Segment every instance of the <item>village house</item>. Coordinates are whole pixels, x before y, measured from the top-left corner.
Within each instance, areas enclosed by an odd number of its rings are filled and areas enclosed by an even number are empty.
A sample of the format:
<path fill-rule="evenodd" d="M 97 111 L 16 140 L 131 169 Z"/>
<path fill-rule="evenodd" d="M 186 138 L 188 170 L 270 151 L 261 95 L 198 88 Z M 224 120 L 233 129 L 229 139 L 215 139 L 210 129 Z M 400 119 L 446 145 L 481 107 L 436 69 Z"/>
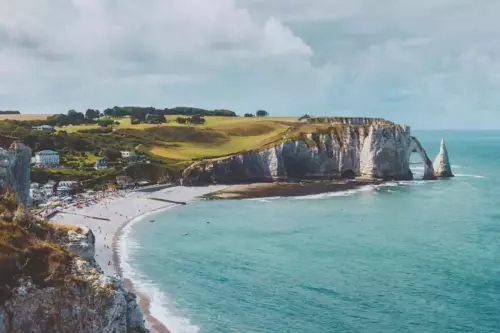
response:
<path fill-rule="evenodd" d="M 101 158 L 103 159 L 98 159 L 95 163 L 95 169 L 99 170 L 100 169 L 107 169 L 108 167 L 108 162 L 107 158 Z"/>
<path fill-rule="evenodd" d="M 54 127 L 47 125 L 42 125 L 40 126 L 36 126 L 32 127 L 33 130 L 37 130 L 45 132 L 52 133 L 55 131 L 54 128 Z"/>
<path fill-rule="evenodd" d="M 55 166 L 59 165 L 60 161 L 59 153 L 55 151 L 49 150 L 43 150 L 36 153 L 35 154 L 34 160 L 34 164 L 41 166 Z"/>
<path fill-rule="evenodd" d="M 134 151 L 121 151 L 122 158 L 125 159 L 133 159 L 137 158 L 137 153 Z"/>

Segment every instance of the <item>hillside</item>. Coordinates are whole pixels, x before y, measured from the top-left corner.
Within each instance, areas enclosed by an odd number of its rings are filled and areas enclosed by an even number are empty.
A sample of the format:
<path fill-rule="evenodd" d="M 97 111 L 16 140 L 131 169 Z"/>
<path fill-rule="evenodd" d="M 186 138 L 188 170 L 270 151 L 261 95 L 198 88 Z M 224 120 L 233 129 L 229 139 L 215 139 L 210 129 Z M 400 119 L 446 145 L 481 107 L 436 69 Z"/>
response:
<path fill-rule="evenodd" d="M 220 117 L 216 116 L 204 117 L 204 124 L 180 124 L 176 122 L 177 115 L 167 115 L 167 123 L 155 124 L 141 123 L 132 125 L 130 117 L 112 118 L 114 125 L 103 128 L 96 124 L 74 125 L 56 127 L 55 133 L 46 133 L 32 129 L 41 122 L 8 120 L 0 121 L 0 135 L 18 138 L 35 152 L 46 149 L 59 151 L 63 168 L 34 170 L 32 174 L 33 181 L 42 182 L 49 178 L 48 173 L 55 175 L 57 179 L 66 179 L 70 178 L 83 180 L 98 176 L 109 182 L 124 166 L 119 160 L 110 162 L 111 170 L 96 171 L 93 166 L 96 160 L 113 152 L 128 150 L 136 150 L 146 155 L 156 168 L 149 166 L 148 174 L 154 174 L 153 180 L 159 180 L 165 172 L 175 177 L 194 160 L 224 156 L 252 149 L 257 149 L 278 137 L 282 137 L 288 130 L 301 124 L 296 118 L 272 118 Z M 137 169 L 133 173 L 137 175 Z"/>

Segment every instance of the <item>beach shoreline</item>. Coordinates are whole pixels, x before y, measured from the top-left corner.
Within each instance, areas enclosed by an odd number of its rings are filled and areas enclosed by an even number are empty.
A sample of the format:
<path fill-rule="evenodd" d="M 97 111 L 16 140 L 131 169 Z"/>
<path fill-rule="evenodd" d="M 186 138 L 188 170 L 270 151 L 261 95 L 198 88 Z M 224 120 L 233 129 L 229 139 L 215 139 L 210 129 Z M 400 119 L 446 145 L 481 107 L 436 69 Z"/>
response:
<path fill-rule="evenodd" d="M 108 196 L 87 207 L 81 208 L 72 207 L 61 211 L 50 219 L 55 222 L 73 225 L 82 225 L 92 230 L 96 238 L 95 247 L 95 259 L 106 275 L 122 278 L 126 290 L 135 294 L 138 298 L 138 303 L 144 316 L 148 329 L 157 333 L 173 333 L 167 328 L 168 323 L 164 323 L 154 316 L 151 311 L 151 300 L 146 293 L 141 290 L 131 277 L 124 272 L 124 255 L 121 246 L 126 240 L 125 228 L 134 223 L 146 223 L 147 216 L 179 206 L 181 202 L 189 203 L 202 199 L 239 199 L 273 197 L 285 197 L 344 191 L 368 185 L 381 184 L 383 181 L 365 180 L 357 180 L 348 181 L 284 182 L 244 184 L 231 186 L 223 185 L 214 185 L 198 187 L 159 187 L 157 191 L 136 191 Z M 151 218 L 150 222 L 157 222 Z"/>
<path fill-rule="evenodd" d="M 351 180 L 332 180 L 288 181 L 260 182 L 248 184 L 238 184 L 229 186 L 216 192 L 210 193 L 204 196 L 205 199 L 218 200 L 225 200 L 254 199 L 270 197 L 292 197 L 314 195 L 326 193 L 331 193 L 340 192 L 357 189 L 369 185 L 381 185 L 387 181 L 376 179 L 367 179 L 359 178 Z"/>
<path fill-rule="evenodd" d="M 122 254 L 120 252 L 120 245 L 124 240 L 124 229 L 133 222 L 145 223 L 141 220 L 147 215 L 178 206 L 176 203 L 157 200 L 159 199 L 190 203 L 207 194 L 222 190 L 226 186 L 214 186 L 200 187 L 180 187 L 162 188 L 155 192 L 131 192 L 121 195 L 104 198 L 90 206 L 81 209 L 71 208 L 63 210 L 51 218 L 51 221 L 64 224 L 84 226 L 92 230 L 96 238 L 95 247 L 95 259 L 103 271 L 105 275 L 118 277 L 122 279 L 127 290 L 137 295 L 139 304 L 145 318 L 147 327 L 153 332 L 160 333 L 172 333 L 167 327 L 168 323 L 163 323 L 151 314 L 151 301 L 149 297 L 139 290 L 132 279 L 124 274 Z"/>

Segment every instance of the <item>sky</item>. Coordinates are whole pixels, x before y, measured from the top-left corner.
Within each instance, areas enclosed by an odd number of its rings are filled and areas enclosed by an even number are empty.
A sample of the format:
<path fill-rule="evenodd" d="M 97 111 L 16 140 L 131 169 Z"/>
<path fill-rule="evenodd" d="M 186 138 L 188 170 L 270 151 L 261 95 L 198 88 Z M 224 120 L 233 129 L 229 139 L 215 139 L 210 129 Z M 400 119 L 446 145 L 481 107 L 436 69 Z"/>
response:
<path fill-rule="evenodd" d="M 130 105 L 164 107 L 184 106 L 231 109 L 241 114 L 265 108 L 273 116 L 325 115 L 382 117 L 420 129 L 487 129 L 500 127 L 500 0 L 184 0 L 0 0 L 0 110 L 19 110 L 23 113 L 61 113 L 71 109 L 104 108 Z"/>

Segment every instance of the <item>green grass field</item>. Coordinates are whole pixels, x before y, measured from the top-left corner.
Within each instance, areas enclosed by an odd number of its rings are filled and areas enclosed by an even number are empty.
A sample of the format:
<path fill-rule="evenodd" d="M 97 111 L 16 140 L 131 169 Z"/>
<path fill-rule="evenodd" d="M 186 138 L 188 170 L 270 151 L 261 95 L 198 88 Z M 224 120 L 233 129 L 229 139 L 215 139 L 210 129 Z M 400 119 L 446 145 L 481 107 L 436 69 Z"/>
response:
<path fill-rule="evenodd" d="M 142 132 L 129 130 L 139 130 L 148 132 L 140 135 L 146 135 L 150 142 L 146 145 L 141 145 L 141 150 L 146 150 L 159 157 L 181 161 L 185 161 L 222 156 L 252 149 L 257 149 L 278 138 L 283 136 L 286 131 L 300 124 L 296 118 L 279 118 L 275 117 L 261 118 L 227 117 L 205 117 L 206 121 L 204 125 L 189 125 L 179 124 L 174 121 L 179 116 L 167 116 L 168 124 L 144 124 L 132 125 L 128 117 L 114 120 L 120 122 L 120 125 L 114 125 L 113 129 L 120 130 L 125 135 L 137 135 Z M 80 126 L 68 126 L 57 130 L 64 130 L 69 133 L 74 133 L 84 129 L 98 128 L 98 125 L 82 125 Z"/>

